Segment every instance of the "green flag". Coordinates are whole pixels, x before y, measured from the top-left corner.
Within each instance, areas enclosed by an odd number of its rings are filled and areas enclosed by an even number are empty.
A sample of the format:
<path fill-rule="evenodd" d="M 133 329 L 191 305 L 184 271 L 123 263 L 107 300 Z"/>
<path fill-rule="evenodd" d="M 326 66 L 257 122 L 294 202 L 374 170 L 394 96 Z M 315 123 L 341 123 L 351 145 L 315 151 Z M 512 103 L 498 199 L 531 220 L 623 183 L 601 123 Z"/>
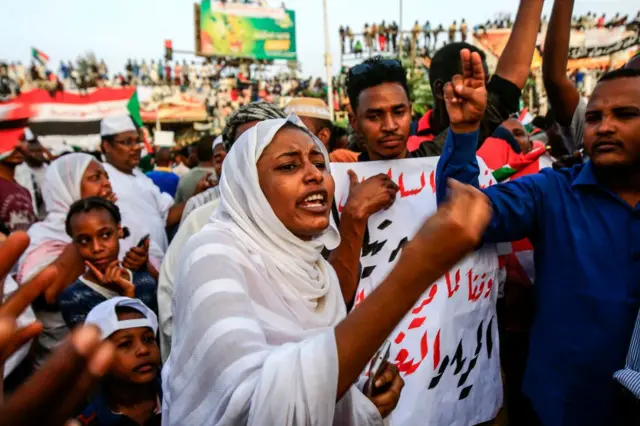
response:
<path fill-rule="evenodd" d="M 127 105 L 128 111 L 135 123 L 139 127 L 143 127 L 143 122 L 140 113 L 140 107 L 138 98 L 136 89 L 131 97 Z"/>

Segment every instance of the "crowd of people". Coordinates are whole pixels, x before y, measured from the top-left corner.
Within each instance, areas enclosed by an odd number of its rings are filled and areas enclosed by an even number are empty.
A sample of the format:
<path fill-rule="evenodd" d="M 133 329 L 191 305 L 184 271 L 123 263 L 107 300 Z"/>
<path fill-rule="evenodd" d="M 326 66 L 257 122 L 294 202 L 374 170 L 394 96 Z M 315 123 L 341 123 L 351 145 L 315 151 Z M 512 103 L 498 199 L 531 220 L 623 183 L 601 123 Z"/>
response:
<path fill-rule="evenodd" d="M 365 23 L 362 33 L 356 34 L 350 26 L 340 27 L 339 31 L 342 55 L 351 54 L 361 58 L 364 53 L 371 54 L 377 52 L 389 52 L 397 54 L 402 51 L 408 55 L 412 49 L 418 49 L 422 55 L 434 51 L 438 46 L 439 35 L 448 33 L 448 44 L 457 41 L 457 34 L 460 33 L 460 41 L 466 42 L 469 29 L 466 19 L 461 19 L 459 26 L 456 20 L 446 29 L 442 25 L 432 26 L 428 19 L 423 26 L 417 20 L 410 31 L 401 31 L 396 21 L 387 24 L 384 20 L 379 24 L 374 24 Z"/>
<path fill-rule="evenodd" d="M 396 21 L 387 24 L 384 19 L 381 23 L 365 24 L 361 33 L 357 33 L 349 26 L 340 26 L 339 31 L 342 55 L 352 54 L 359 58 L 364 54 L 370 55 L 376 52 L 391 52 L 395 54 L 402 52 L 408 56 L 415 49 L 414 53 L 428 56 L 438 48 L 445 44 L 458 41 L 467 42 L 470 30 L 469 25 L 464 18 L 459 21 L 455 20 L 446 28 L 443 24 L 433 25 L 429 19 L 423 25 L 418 21 L 408 30 L 401 30 Z M 634 18 L 618 13 L 608 20 L 606 12 L 599 16 L 595 13 L 589 12 L 585 15 L 572 17 L 571 29 L 582 31 L 598 28 L 611 28 L 626 27 L 633 29 L 640 29 L 640 10 Z M 474 25 L 471 29 L 476 34 L 484 33 L 489 30 L 504 29 L 512 29 L 514 21 L 511 14 L 504 14 L 495 19 L 490 19 L 483 23 Z M 546 32 L 548 25 L 547 16 L 543 16 L 540 23 L 540 32 Z"/>
<path fill-rule="evenodd" d="M 300 95 L 283 106 L 253 99 L 231 112 L 220 135 L 205 134 L 195 146 L 176 151 L 160 147 L 144 155 L 141 130 L 129 115 L 109 115 L 100 120 L 101 152 L 52 155 L 29 129 L 27 119 L 3 123 L 0 133 L 0 277 L 4 277 L 0 313 L 0 423 L 12 426 L 37 425 L 383 425 L 402 408 L 406 425 L 441 424 L 443 406 L 426 404 L 417 396 L 437 385 L 443 375 L 473 369 L 482 345 L 499 344 L 479 328 L 475 358 L 442 356 L 435 346 L 433 380 L 407 387 L 406 355 L 385 359 L 379 351 L 404 317 L 425 307 L 424 294 L 435 295 L 437 283 L 444 275 L 451 293 L 449 270 L 481 247 L 526 240 L 532 248 L 534 273 L 529 281 L 513 254 L 503 257 L 504 283 L 485 289 L 501 299 L 490 308 L 498 318 L 501 370 L 478 372 L 484 383 L 504 384 L 504 407 L 488 413 L 481 403 L 447 409 L 447 418 L 478 419 L 481 425 L 640 425 L 640 292 L 638 242 L 640 189 L 640 55 L 602 77 L 586 101 L 566 73 L 574 1 L 555 0 L 546 39 L 543 73 L 552 113 L 525 123 L 518 113 L 536 44 L 544 0 L 522 0 L 512 25 L 514 29 L 491 77 L 482 51 L 465 41 L 448 43 L 434 54 L 428 79 L 435 95 L 433 107 L 414 125 L 406 70 L 399 60 L 374 57 L 348 70 L 344 84 L 351 108 L 349 135 L 335 124 L 324 100 Z M 431 182 L 435 205 L 423 206 L 425 219 L 399 247 L 389 271 L 364 298 L 358 287 L 366 275 L 362 260 L 378 247 L 369 238 L 371 220 L 411 194 L 391 169 L 429 157 L 440 157 Z M 350 169 L 348 197 L 338 200 L 332 166 L 385 161 L 390 171 L 361 180 Z M 480 156 L 499 183 L 480 188 Z M 547 154 L 554 158 L 553 167 L 538 169 L 536 160 Z M 471 317 L 473 305 L 454 316 Z"/>

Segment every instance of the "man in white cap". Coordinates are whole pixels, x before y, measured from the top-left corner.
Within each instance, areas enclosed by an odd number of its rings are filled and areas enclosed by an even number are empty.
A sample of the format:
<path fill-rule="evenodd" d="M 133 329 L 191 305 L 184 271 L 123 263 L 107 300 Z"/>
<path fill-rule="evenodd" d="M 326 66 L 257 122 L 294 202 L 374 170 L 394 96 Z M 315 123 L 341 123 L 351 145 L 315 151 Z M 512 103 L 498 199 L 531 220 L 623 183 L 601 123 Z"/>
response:
<path fill-rule="evenodd" d="M 102 151 L 106 159 L 105 168 L 109 175 L 113 191 L 117 195 L 119 208 L 131 227 L 137 227 L 150 235 L 151 239 L 165 252 L 168 244 L 166 229 L 179 223 L 184 209 L 184 203 L 174 204 L 174 199 L 170 195 L 161 193 L 157 186 L 137 168 L 140 161 L 141 151 L 141 145 L 139 133 L 131 117 L 126 115 L 106 116 L 101 123 Z"/>
<path fill-rule="evenodd" d="M 227 151 L 223 142 L 223 138 L 220 134 L 214 141 L 213 146 L 213 158 L 214 166 L 218 179 L 222 173 L 222 166 L 227 154 Z"/>
<path fill-rule="evenodd" d="M 330 142 L 333 130 L 332 119 L 329 109 L 326 103 L 321 99 L 306 97 L 298 97 L 292 99 L 285 108 L 286 114 L 295 113 L 310 131 L 323 142 L 328 151 L 330 151 Z"/>
<path fill-rule="evenodd" d="M 24 137 L 25 144 L 24 157 L 24 162 L 16 167 L 15 174 L 16 181 L 30 192 L 32 199 L 34 210 L 38 219 L 42 220 L 46 215 L 42 193 L 42 188 L 47 167 L 52 158 L 51 153 L 45 149 L 38 139 L 29 128 L 25 128 Z"/>

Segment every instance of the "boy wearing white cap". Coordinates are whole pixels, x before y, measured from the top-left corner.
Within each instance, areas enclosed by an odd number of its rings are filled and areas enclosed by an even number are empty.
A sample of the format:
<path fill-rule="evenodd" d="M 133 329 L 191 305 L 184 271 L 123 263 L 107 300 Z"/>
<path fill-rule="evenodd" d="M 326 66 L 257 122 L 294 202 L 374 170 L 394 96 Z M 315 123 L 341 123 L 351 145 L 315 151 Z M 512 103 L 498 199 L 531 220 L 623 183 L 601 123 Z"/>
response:
<path fill-rule="evenodd" d="M 171 195 L 161 193 L 157 186 L 137 168 L 140 161 L 141 145 L 139 133 L 131 117 L 124 115 L 106 116 L 101 123 L 102 151 L 106 158 L 105 169 L 109 174 L 112 187 L 118 198 L 118 205 L 127 219 L 130 227 L 135 227 L 149 233 L 151 238 L 162 250 L 166 251 L 168 244 L 166 229 L 179 223 L 184 209 L 184 203 L 175 204 Z"/>
<path fill-rule="evenodd" d="M 91 310 L 86 319 L 85 324 L 94 324 L 101 330 L 102 338 L 110 340 L 116 346 L 114 362 L 109 372 L 105 377 L 99 391 L 93 397 L 91 403 L 76 419 L 85 426 L 116 426 L 133 425 L 156 426 L 161 424 L 161 387 L 158 374 L 161 365 L 159 349 L 156 340 L 158 324 L 156 315 L 139 300 L 125 297 L 116 297 L 100 304 Z"/>

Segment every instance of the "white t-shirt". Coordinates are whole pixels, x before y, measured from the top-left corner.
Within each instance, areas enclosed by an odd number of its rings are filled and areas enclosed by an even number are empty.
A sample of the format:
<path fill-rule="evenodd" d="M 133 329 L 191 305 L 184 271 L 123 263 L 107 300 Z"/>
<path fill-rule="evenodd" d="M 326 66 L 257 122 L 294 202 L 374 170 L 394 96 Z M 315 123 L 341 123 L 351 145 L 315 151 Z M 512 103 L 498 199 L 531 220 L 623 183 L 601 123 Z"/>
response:
<path fill-rule="evenodd" d="M 148 234 L 164 253 L 169 245 L 165 229 L 167 217 L 170 209 L 174 205 L 173 198 L 169 195 L 161 192 L 153 182 L 138 169 L 134 169 L 132 174 L 125 174 L 108 163 L 104 163 L 105 170 L 108 172 L 112 188 L 118 199 L 117 204 L 120 208 L 124 223 L 131 228 L 135 228 L 138 233 Z"/>

